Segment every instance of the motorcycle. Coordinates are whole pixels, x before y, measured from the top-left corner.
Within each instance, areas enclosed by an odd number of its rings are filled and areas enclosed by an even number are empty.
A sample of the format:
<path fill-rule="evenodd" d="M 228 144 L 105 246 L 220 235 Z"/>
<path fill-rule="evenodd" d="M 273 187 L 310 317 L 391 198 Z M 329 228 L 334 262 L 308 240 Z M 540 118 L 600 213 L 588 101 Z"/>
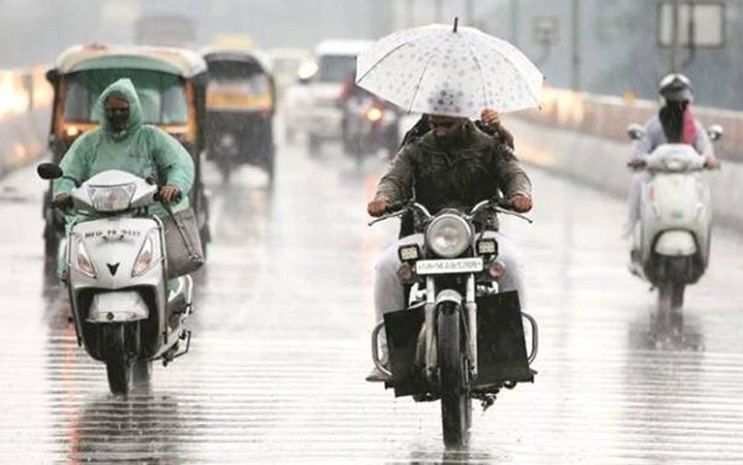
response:
<path fill-rule="evenodd" d="M 710 189 L 700 174 L 706 167 L 705 158 L 699 155 L 692 146 L 684 144 L 666 144 L 658 147 L 641 162 L 632 168 L 646 170 L 651 177 L 642 187 L 639 221 L 635 224 L 632 234 L 631 272 L 648 281 L 658 290 L 658 316 L 664 318 L 680 311 L 683 305 L 685 287 L 698 281 L 707 269 L 709 259 L 712 210 Z M 627 130 L 631 139 L 638 140 L 644 136 L 644 130 L 638 125 L 633 125 Z M 722 137 L 722 128 L 715 125 L 707 131 L 714 142 Z"/>
<path fill-rule="evenodd" d="M 184 320 L 191 314 L 193 295 L 193 281 L 188 275 L 177 278 L 177 284 L 172 290 L 168 288 L 167 261 L 163 221 L 148 211 L 158 200 L 158 186 L 127 172 L 111 170 L 99 173 L 81 184 L 71 178 L 78 187 L 72 191 L 70 201 L 64 205 L 53 203 L 54 208 L 74 211 L 77 216 L 92 218 L 72 223 L 66 236 L 65 256 L 66 272 L 63 278 L 67 285 L 78 345 L 83 346 L 91 357 L 106 364 L 109 389 L 114 394 L 127 394 L 133 382 L 147 382 L 151 375 L 151 361 L 162 359 L 164 365 L 189 352 L 191 332 L 184 327 Z M 39 177 L 49 180 L 65 177 L 59 165 L 45 163 L 38 166 Z M 180 348 L 180 341 L 185 341 L 185 348 Z"/>
<path fill-rule="evenodd" d="M 385 151 L 390 159 L 395 155 L 399 146 L 399 118 L 395 111 L 379 102 L 370 95 L 356 95 L 348 98 L 343 105 L 343 142 L 345 152 L 360 163 L 367 157 L 375 155 L 381 149 Z"/>
<path fill-rule="evenodd" d="M 384 319 L 372 332 L 372 356 L 375 366 L 393 379 L 385 386 L 394 388 L 396 397 L 410 395 L 418 402 L 440 400 L 444 444 L 448 447 L 458 447 L 466 441 L 471 425 L 473 399 L 480 400 L 485 410 L 492 405 L 498 392 L 503 388 L 514 388 L 518 382 L 532 382 L 536 373 L 529 367 L 537 356 L 538 328 L 535 319 L 521 310 L 517 291 L 499 292 L 498 280 L 508 271 L 499 259 L 497 240 L 476 231 L 475 226 L 480 214 L 492 210 L 531 221 L 524 216 L 506 209 L 498 202 L 482 201 L 467 215 L 456 209 L 446 209 L 433 216 L 423 205 L 413 202 L 391 206 L 389 213 L 369 223 L 370 225 L 411 212 L 417 215 L 420 230 L 424 231 L 425 240 L 422 250 L 417 244 L 401 246 L 398 252 L 402 265 L 398 272 L 398 279 L 405 286 L 409 304 L 406 309 L 385 314 Z M 387 338 L 389 365 L 385 365 L 379 354 L 379 337 L 383 329 Z M 531 352 L 527 354 L 523 320 L 531 325 Z"/>

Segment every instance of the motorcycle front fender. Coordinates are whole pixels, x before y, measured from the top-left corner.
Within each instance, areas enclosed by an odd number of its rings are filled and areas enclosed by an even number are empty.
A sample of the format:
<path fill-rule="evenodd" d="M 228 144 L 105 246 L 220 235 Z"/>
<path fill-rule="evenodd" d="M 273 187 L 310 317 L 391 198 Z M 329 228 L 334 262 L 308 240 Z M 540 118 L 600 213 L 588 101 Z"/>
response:
<path fill-rule="evenodd" d="M 93 299 L 87 320 L 90 323 L 122 323 L 146 320 L 149 316 L 149 310 L 141 295 L 135 291 L 125 291 L 121 292 L 108 292 L 97 294 Z"/>

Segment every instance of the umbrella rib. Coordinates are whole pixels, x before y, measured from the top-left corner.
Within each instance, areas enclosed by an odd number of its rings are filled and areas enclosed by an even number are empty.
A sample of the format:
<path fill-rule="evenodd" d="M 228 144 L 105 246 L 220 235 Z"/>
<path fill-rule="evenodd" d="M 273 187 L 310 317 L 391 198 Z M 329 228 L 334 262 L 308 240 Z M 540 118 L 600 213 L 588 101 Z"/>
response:
<path fill-rule="evenodd" d="M 409 45 L 409 42 L 404 42 L 399 45 L 395 47 L 388 52 L 383 56 L 376 61 L 362 76 L 357 78 L 356 83 L 359 83 L 373 70 L 389 56 L 404 46 Z"/>
<path fill-rule="evenodd" d="M 423 69 L 416 85 L 415 92 L 412 97 L 408 110 L 406 111 L 411 114 L 413 106 L 418 94 L 420 87 L 421 83 L 428 68 L 431 62 L 436 55 L 432 53 L 431 56 L 426 63 L 425 67 Z"/>
<path fill-rule="evenodd" d="M 483 69 L 481 64 L 469 43 L 465 41 L 465 44 L 473 59 L 477 65 L 480 71 L 483 81 L 483 85 L 484 101 L 487 105 L 488 100 L 488 96 L 485 85 L 486 81 L 486 77 Z"/>

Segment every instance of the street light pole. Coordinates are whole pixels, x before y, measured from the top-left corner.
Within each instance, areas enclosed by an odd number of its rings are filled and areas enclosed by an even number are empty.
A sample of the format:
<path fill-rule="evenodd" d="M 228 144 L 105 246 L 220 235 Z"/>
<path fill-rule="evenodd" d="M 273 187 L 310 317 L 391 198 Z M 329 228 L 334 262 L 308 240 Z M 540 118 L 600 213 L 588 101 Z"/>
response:
<path fill-rule="evenodd" d="M 680 36 L 679 32 L 680 22 L 680 6 L 678 0 L 673 0 L 672 15 L 671 58 L 671 72 L 674 73 L 678 71 L 678 63 L 680 44 Z"/>
<path fill-rule="evenodd" d="M 511 0 L 510 6 L 511 20 L 511 41 L 514 46 L 518 46 L 519 38 L 519 11 L 518 0 Z"/>
<path fill-rule="evenodd" d="M 581 38 L 580 17 L 581 4 L 580 0 L 572 0 L 572 36 L 571 71 L 571 88 L 575 91 L 579 91 L 581 86 L 580 71 L 580 63 L 581 59 L 580 54 L 580 42 Z"/>
<path fill-rule="evenodd" d="M 464 8 L 464 21 L 466 26 L 474 26 L 474 0 L 464 0 L 465 3 Z"/>

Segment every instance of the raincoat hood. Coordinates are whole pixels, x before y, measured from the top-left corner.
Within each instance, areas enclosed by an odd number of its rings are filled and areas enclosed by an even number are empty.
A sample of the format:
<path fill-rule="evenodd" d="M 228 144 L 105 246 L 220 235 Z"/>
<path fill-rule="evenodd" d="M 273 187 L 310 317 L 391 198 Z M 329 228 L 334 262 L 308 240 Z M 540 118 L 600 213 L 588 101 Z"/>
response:
<path fill-rule="evenodd" d="M 105 132 L 109 135 L 114 135 L 110 123 L 105 115 L 105 102 L 109 97 L 114 95 L 122 98 L 128 102 L 130 107 L 129 114 L 124 134 L 124 138 L 137 130 L 143 123 L 143 115 L 140 102 L 134 86 L 131 80 L 127 78 L 123 78 L 118 80 L 106 88 L 101 94 L 96 102 L 95 111 L 95 115 Z"/>

